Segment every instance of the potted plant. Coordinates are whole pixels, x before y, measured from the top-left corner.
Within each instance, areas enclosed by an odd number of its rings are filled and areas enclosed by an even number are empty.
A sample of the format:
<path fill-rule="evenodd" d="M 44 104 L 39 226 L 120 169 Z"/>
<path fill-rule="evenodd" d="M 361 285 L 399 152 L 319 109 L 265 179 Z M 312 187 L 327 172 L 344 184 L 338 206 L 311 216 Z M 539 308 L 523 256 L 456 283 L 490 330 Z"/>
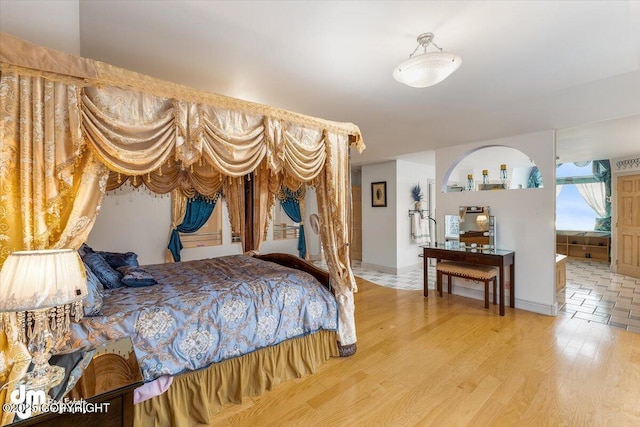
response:
<path fill-rule="evenodd" d="M 420 185 L 419 183 L 412 187 L 411 194 L 414 202 L 415 208 L 415 209 L 420 211 L 423 210 L 423 203 L 422 203 L 424 196 Z"/>

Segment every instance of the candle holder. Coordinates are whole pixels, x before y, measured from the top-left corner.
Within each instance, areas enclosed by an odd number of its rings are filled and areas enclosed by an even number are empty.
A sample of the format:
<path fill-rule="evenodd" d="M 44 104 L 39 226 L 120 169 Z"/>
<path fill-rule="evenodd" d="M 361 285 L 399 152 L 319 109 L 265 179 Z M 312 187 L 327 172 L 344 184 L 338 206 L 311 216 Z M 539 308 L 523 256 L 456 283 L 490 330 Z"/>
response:
<path fill-rule="evenodd" d="M 502 164 L 500 168 L 500 178 L 501 182 L 503 185 L 506 184 L 508 175 L 507 174 L 507 168 L 506 164 Z"/>
<path fill-rule="evenodd" d="M 475 185 L 472 174 L 468 174 L 467 179 L 467 191 L 473 191 L 475 186 Z"/>
<path fill-rule="evenodd" d="M 483 170 L 482 173 L 482 183 L 485 184 L 489 184 L 489 177 L 488 170 Z"/>

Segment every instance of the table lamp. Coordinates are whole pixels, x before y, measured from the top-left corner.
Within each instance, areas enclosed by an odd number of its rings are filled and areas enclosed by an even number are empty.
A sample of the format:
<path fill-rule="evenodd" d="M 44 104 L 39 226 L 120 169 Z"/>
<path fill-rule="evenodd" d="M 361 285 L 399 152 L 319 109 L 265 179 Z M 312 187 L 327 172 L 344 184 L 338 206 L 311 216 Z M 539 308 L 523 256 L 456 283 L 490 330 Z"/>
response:
<path fill-rule="evenodd" d="M 0 313 L 16 313 L 17 325 L 19 331 L 18 340 L 26 343 L 35 367 L 23 380 L 27 389 L 48 391 L 64 378 L 64 369 L 57 366 L 51 366 L 48 362 L 53 348 L 67 339 L 69 335 L 70 316 L 74 315 L 77 322 L 82 315 L 82 299 L 87 296 L 86 275 L 84 266 L 77 252 L 71 249 L 55 249 L 51 250 L 19 251 L 10 254 L 5 261 L 0 274 Z M 4 316 L 3 322 L 7 322 L 8 316 Z"/>

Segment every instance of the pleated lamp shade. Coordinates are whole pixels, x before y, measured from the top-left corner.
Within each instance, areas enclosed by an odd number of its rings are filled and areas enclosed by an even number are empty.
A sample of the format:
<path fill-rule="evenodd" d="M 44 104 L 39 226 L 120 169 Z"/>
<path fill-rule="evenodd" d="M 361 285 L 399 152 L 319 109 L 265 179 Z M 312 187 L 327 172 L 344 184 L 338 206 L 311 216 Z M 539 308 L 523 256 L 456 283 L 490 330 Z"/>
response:
<path fill-rule="evenodd" d="M 19 251 L 11 253 L 5 261 L 0 274 L 0 312 L 14 312 L 35 310 L 60 306 L 80 300 L 87 295 L 86 276 L 84 265 L 77 252 L 71 249 L 55 249 L 51 250 Z"/>

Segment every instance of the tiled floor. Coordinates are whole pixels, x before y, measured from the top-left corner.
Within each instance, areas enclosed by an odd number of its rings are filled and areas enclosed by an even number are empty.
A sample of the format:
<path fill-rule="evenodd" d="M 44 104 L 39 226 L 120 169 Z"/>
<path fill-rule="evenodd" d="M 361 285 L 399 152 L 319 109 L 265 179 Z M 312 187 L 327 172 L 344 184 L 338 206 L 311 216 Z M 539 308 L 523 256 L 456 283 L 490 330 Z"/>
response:
<path fill-rule="evenodd" d="M 352 270 L 354 275 L 361 278 L 384 287 L 407 290 L 423 290 L 423 269 L 421 268 L 404 274 L 396 275 L 362 268 L 360 261 L 352 261 Z M 435 267 L 429 267 L 429 288 L 435 290 Z M 314 262 L 320 267 L 326 269 L 326 264 L 323 262 Z"/>
<path fill-rule="evenodd" d="M 640 279 L 634 278 L 613 273 L 609 271 L 609 263 L 595 260 L 588 261 L 575 258 L 568 258 L 566 267 L 567 285 L 565 289 L 558 292 L 557 299 L 560 309 L 560 313 L 572 318 L 607 324 L 611 326 L 633 332 L 640 333 Z"/>
<path fill-rule="evenodd" d="M 371 270 L 363 269 L 359 261 L 354 261 L 352 268 L 354 275 L 382 286 L 396 289 L 413 290 L 423 290 L 423 269 L 414 270 L 408 273 L 397 275 L 389 274 Z M 430 266 L 429 277 L 429 285 L 430 289 L 435 289 L 435 268 Z"/>
<path fill-rule="evenodd" d="M 557 297 L 560 314 L 585 321 L 602 323 L 618 328 L 633 332 L 640 333 L 640 279 L 611 273 L 607 262 L 574 258 L 568 258 L 566 267 L 567 284 L 566 288 L 558 292 Z M 362 268 L 360 262 L 354 261 L 353 269 L 354 275 L 382 286 L 398 289 L 411 290 L 423 290 L 423 273 L 422 269 L 399 275 L 383 273 Z M 435 269 L 430 266 L 429 277 L 429 288 L 435 290 Z"/>

